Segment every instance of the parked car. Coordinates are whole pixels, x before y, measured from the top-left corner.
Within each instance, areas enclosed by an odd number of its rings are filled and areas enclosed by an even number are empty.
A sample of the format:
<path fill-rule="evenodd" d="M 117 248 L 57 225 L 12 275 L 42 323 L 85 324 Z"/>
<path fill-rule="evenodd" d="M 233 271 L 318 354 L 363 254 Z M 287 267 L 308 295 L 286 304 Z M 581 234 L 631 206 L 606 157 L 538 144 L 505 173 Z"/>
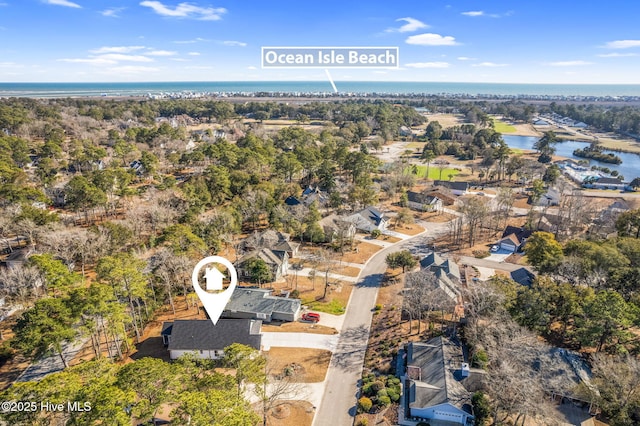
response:
<path fill-rule="evenodd" d="M 493 245 L 490 249 L 491 252 L 497 252 L 499 250 L 499 246 L 495 245 Z"/>
<path fill-rule="evenodd" d="M 320 316 L 318 313 L 308 312 L 309 313 L 304 313 L 302 316 L 302 320 L 316 323 L 320 321 Z"/>

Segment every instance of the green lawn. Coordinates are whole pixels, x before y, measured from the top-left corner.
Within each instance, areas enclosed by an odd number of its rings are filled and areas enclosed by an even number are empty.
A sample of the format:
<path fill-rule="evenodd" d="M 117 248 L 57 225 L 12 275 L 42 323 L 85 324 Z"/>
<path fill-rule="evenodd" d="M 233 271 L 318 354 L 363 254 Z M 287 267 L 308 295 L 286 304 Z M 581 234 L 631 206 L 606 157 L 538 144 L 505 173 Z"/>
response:
<path fill-rule="evenodd" d="M 516 132 L 516 128 L 502 121 L 497 119 L 493 119 L 494 123 L 494 129 L 495 131 L 503 134 L 508 133 L 512 133 Z"/>
<path fill-rule="evenodd" d="M 312 299 L 303 299 L 302 302 L 303 305 L 307 305 L 310 309 L 335 315 L 340 315 L 344 314 L 346 308 L 342 302 L 337 300 L 333 300 L 328 302 L 317 301 Z"/>
<path fill-rule="evenodd" d="M 405 146 L 406 149 L 411 149 L 415 151 L 416 148 L 420 148 L 422 150 L 425 144 L 424 142 L 411 142 L 406 145 Z"/>
<path fill-rule="evenodd" d="M 449 176 L 450 174 L 454 176 L 461 172 L 452 168 L 445 168 L 442 170 L 442 174 L 440 174 L 440 169 L 436 166 L 432 164 L 429 168 L 429 179 L 436 180 L 449 180 Z M 416 176 L 424 178 L 426 177 L 427 167 L 426 165 L 416 165 L 417 169 L 417 173 Z M 410 173 L 412 169 L 411 165 L 407 170 Z"/>

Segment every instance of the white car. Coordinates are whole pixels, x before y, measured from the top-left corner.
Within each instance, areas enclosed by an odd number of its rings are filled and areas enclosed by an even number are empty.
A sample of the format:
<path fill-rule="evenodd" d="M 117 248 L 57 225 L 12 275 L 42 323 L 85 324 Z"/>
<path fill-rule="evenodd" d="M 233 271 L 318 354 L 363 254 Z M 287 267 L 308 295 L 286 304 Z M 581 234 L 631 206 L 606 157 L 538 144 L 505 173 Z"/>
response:
<path fill-rule="evenodd" d="M 490 249 L 491 252 L 497 252 L 499 250 L 499 246 L 495 245 L 493 245 Z"/>

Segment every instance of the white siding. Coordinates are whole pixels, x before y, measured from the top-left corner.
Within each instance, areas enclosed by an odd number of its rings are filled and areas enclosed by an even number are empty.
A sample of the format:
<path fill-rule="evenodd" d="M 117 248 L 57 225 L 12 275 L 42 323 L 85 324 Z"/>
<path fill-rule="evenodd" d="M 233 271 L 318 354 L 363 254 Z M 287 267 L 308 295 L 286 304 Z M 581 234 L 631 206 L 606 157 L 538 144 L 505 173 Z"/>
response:
<path fill-rule="evenodd" d="M 224 354 L 223 350 L 170 350 L 170 359 L 174 360 L 186 354 L 195 354 L 198 358 L 205 359 L 216 359 L 223 358 Z"/>

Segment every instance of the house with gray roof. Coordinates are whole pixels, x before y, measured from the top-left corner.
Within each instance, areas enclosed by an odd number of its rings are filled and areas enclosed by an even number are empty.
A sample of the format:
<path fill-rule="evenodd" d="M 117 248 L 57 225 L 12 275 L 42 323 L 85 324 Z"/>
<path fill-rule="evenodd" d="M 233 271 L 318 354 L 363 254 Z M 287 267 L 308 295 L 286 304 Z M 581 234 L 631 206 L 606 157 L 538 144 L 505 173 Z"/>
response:
<path fill-rule="evenodd" d="M 267 248 L 262 248 L 260 249 L 251 251 L 244 254 L 236 263 L 236 267 L 239 278 L 247 280 L 251 278 L 252 274 L 248 267 L 248 261 L 254 258 L 261 259 L 268 267 L 273 281 L 278 280 L 288 273 L 288 262 L 289 256 L 286 251 L 274 250 Z"/>
<path fill-rule="evenodd" d="M 414 425 L 419 421 L 426 421 L 433 425 L 459 425 L 470 426 L 474 424 L 474 418 L 471 401 L 471 394 L 462 383 L 469 377 L 469 367 L 464 361 L 461 347 L 450 340 L 442 337 L 436 337 L 424 342 L 412 342 L 407 346 L 406 368 L 402 379 L 404 385 L 402 399 L 404 418 L 399 419 L 399 425 Z"/>
<path fill-rule="evenodd" d="M 442 210 L 443 205 L 443 201 L 436 196 L 430 194 L 411 191 L 407 191 L 408 207 L 414 210 L 423 211 L 429 211 L 429 212 Z"/>
<path fill-rule="evenodd" d="M 429 269 L 434 272 L 437 270 L 443 270 L 450 280 L 460 280 L 461 278 L 459 267 L 454 261 L 450 259 L 446 259 L 434 252 L 432 252 L 420 260 L 420 265 L 422 269 Z"/>
<path fill-rule="evenodd" d="M 435 186 L 440 186 L 448 189 L 455 195 L 462 195 L 466 194 L 471 186 L 469 182 L 443 181 L 445 180 L 435 180 L 433 184 Z"/>
<path fill-rule="evenodd" d="M 335 214 L 328 215 L 330 216 L 325 217 L 318 222 L 320 226 L 323 229 L 325 237 L 325 241 L 332 243 L 334 242 L 343 243 L 351 242 L 355 236 L 356 228 L 354 224 L 347 220 L 345 216 L 339 216 Z"/>
<path fill-rule="evenodd" d="M 161 336 L 170 353 L 170 359 L 174 360 L 185 354 L 194 353 L 196 357 L 204 359 L 218 359 L 224 357 L 224 349 L 234 343 L 238 343 L 249 346 L 257 350 L 261 350 L 261 321 L 250 319 L 220 319 L 215 326 L 210 319 L 205 320 L 176 320 L 172 322 L 164 322 L 162 327 Z"/>
<path fill-rule="evenodd" d="M 389 220 L 381 211 L 374 207 L 370 206 L 362 210 L 345 218 L 349 222 L 353 223 L 356 229 L 368 233 L 376 229 L 382 231 L 386 230 Z"/>
<path fill-rule="evenodd" d="M 531 287 L 536 276 L 530 271 L 524 267 L 510 272 L 510 278 L 517 283 L 527 287 Z"/>
<path fill-rule="evenodd" d="M 290 259 L 297 255 L 300 244 L 290 240 L 290 234 L 269 229 L 262 232 L 255 232 L 244 240 L 241 242 L 241 250 L 246 251 L 253 251 L 265 248 L 275 251 L 286 251 Z"/>
<path fill-rule="evenodd" d="M 258 319 L 264 322 L 279 321 L 295 321 L 299 318 L 301 311 L 301 300 L 292 298 L 275 296 L 271 295 L 271 290 L 254 288 L 241 287 L 237 287 L 234 291 L 222 314 L 222 318 L 249 319 Z"/>

